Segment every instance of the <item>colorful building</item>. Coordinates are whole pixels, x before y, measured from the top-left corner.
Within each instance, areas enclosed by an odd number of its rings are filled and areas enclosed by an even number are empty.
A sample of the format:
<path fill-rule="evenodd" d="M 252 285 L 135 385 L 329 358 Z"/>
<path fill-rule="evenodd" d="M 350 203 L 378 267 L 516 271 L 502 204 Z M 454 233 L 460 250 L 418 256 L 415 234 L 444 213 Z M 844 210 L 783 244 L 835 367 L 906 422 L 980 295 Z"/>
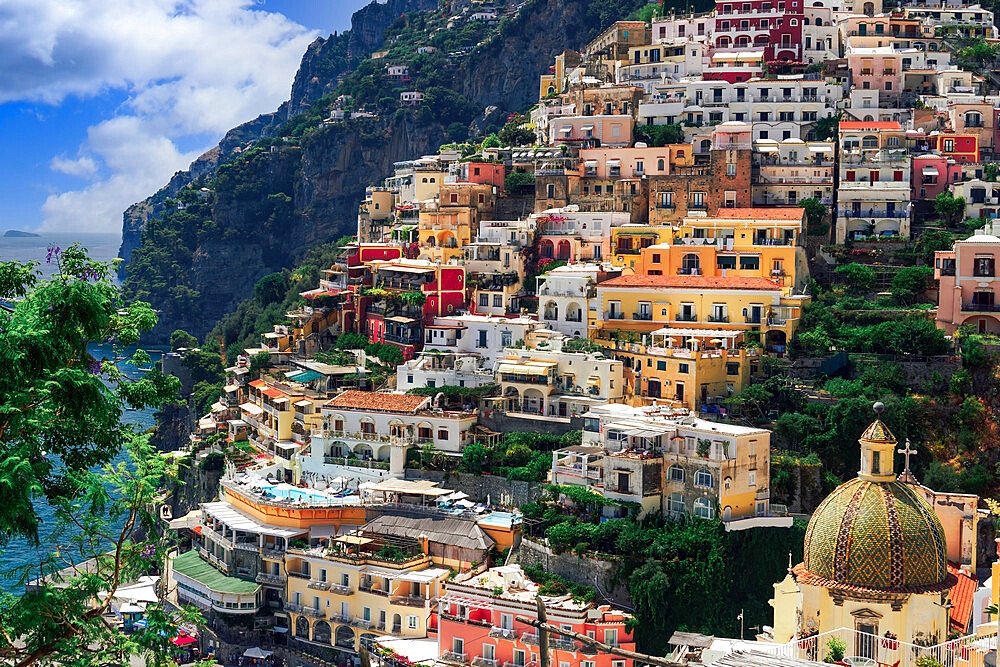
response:
<path fill-rule="evenodd" d="M 995 226 L 989 226 L 978 234 L 956 242 L 952 250 L 935 252 L 935 278 L 939 281 L 937 317 L 937 326 L 952 335 L 960 326 L 969 325 L 980 333 L 1000 334 L 1000 300 L 995 299 L 1000 292 L 1000 281 L 997 274 L 997 266 L 1000 261 L 1000 243 Z"/>

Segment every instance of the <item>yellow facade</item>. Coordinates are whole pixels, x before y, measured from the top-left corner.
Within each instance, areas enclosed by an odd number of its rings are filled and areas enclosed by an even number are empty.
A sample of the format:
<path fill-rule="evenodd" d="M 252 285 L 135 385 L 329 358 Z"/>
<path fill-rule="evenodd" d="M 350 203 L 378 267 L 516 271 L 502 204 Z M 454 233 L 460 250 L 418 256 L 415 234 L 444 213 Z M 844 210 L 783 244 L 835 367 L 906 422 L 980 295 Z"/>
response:
<path fill-rule="evenodd" d="M 427 202 L 437 198 L 439 194 L 440 188 L 444 181 L 446 172 L 440 170 L 425 168 L 416 168 L 414 175 L 414 202 Z"/>
<path fill-rule="evenodd" d="M 651 246 L 669 245 L 674 238 L 674 231 L 671 226 L 649 225 L 626 225 L 612 228 L 611 233 L 611 262 L 613 266 L 622 268 L 638 274 L 645 274 L 641 259 L 645 254 L 645 249 Z"/>
<path fill-rule="evenodd" d="M 449 570 L 433 567 L 429 557 L 422 553 L 402 563 L 369 557 L 319 555 L 315 550 L 307 551 L 291 549 L 285 554 L 284 569 L 287 574 L 285 597 L 291 630 L 296 638 L 356 651 L 361 636 L 390 634 L 402 637 L 426 637 L 434 599 L 441 595 L 441 584 L 447 576 Z M 303 637 L 303 630 L 309 633 Z"/>
<path fill-rule="evenodd" d="M 454 258 L 460 260 L 464 257 L 464 247 L 471 242 L 475 235 L 473 210 L 469 207 L 461 206 L 444 206 L 438 209 L 421 211 L 419 216 L 418 241 L 421 248 L 421 258 L 445 263 Z"/>

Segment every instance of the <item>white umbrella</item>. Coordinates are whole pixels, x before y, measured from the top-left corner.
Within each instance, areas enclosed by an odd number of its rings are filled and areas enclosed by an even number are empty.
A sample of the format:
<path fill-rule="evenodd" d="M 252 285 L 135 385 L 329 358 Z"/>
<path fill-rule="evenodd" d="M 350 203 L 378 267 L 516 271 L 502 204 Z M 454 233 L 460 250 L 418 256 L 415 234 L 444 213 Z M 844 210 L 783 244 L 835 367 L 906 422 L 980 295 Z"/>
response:
<path fill-rule="evenodd" d="M 262 659 L 270 656 L 273 652 L 264 650 L 258 647 L 254 647 L 246 650 L 243 655 L 245 657 L 258 659 Z"/>

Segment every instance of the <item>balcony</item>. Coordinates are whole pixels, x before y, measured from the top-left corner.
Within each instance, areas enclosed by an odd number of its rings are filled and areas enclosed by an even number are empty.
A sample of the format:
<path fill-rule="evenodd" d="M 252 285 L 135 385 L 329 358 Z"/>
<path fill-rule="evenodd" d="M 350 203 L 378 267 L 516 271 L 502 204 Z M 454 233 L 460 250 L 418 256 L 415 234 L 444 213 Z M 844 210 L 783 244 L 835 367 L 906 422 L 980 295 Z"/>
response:
<path fill-rule="evenodd" d="M 283 559 L 284 555 L 284 549 L 266 548 L 262 548 L 260 552 L 261 557 L 266 558 L 272 559 L 279 560 Z"/>
<path fill-rule="evenodd" d="M 676 321 L 683 322 L 697 322 L 696 314 L 692 313 L 679 313 L 676 317 Z"/>
<path fill-rule="evenodd" d="M 310 579 L 310 573 L 293 570 L 288 570 L 288 575 L 293 576 L 299 578 Z"/>
<path fill-rule="evenodd" d="M 473 658 L 472 663 L 473 667 L 498 667 L 498 661 L 495 659 L 486 658 L 481 656 L 479 657 Z"/>
<path fill-rule="evenodd" d="M 578 643 L 573 640 L 556 636 L 549 632 L 549 638 L 548 640 L 550 648 L 565 650 L 575 651 L 579 649 Z M 522 634 L 521 638 L 522 642 L 532 645 L 539 645 L 538 634 L 536 631 L 527 631 Z"/>
<path fill-rule="evenodd" d="M 377 588 L 373 588 L 371 584 L 362 584 L 358 587 L 361 592 L 379 595 L 388 597 L 388 592 Z"/>
<path fill-rule="evenodd" d="M 962 311 L 969 312 L 1000 312 L 1000 304 L 992 303 L 987 304 L 983 303 L 971 303 L 963 302 L 962 307 Z"/>
<path fill-rule="evenodd" d="M 350 595 L 354 593 L 353 589 L 349 586 L 338 584 L 331 583 L 329 586 L 329 592 L 344 595 Z"/>
<path fill-rule="evenodd" d="M 307 586 L 308 588 L 318 590 L 328 590 L 330 585 L 329 582 L 314 580 L 308 583 Z"/>
<path fill-rule="evenodd" d="M 633 314 L 633 320 L 644 321 L 650 321 L 653 319 L 652 312 L 637 312 Z"/>
<path fill-rule="evenodd" d="M 624 312 L 612 312 L 610 311 L 606 313 L 606 319 L 611 320 L 625 320 Z"/>
<path fill-rule="evenodd" d="M 350 621 L 350 625 L 362 629 L 372 629 L 374 626 L 374 622 L 369 619 L 365 619 L 358 617 L 353 617 Z"/>
<path fill-rule="evenodd" d="M 419 595 L 390 595 L 389 598 L 390 603 L 414 607 L 424 607 L 427 599 Z"/>
<path fill-rule="evenodd" d="M 501 638 L 511 640 L 515 640 L 518 634 L 512 629 L 493 626 L 489 632 L 489 636 L 495 638 Z"/>
<path fill-rule="evenodd" d="M 697 276 L 702 275 L 701 268 L 686 267 L 682 267 L 677 269 L 677 275 L 688 275 Z"/>
<path fill-rule="evenodd" d="M 713 315 L 709 315 L 707 319 L 708 323 L 729 323 L 730 321 L 728 314 L 715 314 Z"/>
<path fill-rule="evenodd" d="M 909 217 L 909 212 L 897 210 L 875 209 L 860 210 L 848 209 L 840 209 L 838 212 L 838 217 L 855 218 L 880 218 L 901 219 Z"/>
<path fill-rule="evenodd" d="M 468 653 L 460 653 L 453 651 L 443 651 L 440 656 L 440 659 L 447 662 L 461 664 L 469 664 Z"/>
<path fill-rule="evenodd" d="M 285 580 L 285 576 L 265 573 L 257 573 L 256 579 L 257 583 L 273 585 L 283 585 Z"/>

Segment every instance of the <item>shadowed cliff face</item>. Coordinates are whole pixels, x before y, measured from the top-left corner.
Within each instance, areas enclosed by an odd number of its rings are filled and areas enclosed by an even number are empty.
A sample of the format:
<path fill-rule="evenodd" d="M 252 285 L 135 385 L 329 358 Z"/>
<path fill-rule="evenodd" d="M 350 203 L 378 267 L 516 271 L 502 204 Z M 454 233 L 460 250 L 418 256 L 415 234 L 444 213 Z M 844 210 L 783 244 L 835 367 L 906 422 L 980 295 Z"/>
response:
<path fill-rule="evenodd" d="M 419 125 L 410 113 L 386 118 L 325 125 L 303 139 L 301 149 L 282 146 L 267 156 L 268 166 L 260 175 L 258 199 L 247 201 L 221 191 L 210 200 L 214 234 L 201 240 L 192 252 L 189 288 L 198 295 L 193 306 L 175 307 L 168 298 L 150 299 L 160 313 L 160 323 L 148 338 L 150 342 L 165 342 L 173 330 L 181 327 L 200 338 L 243 299 L 253 295 L 253 284 L 266 274 L 292 267 L 308 248 L 356 232 L 357 207 L 367 185 L 376 185 L 392 172 L 393 163 L 436 151 L 447 140 L 443 128 L 435 123 Z M 147 221 L 163 214 L 163 202 L 200 176 L 213 177 L 217 169 L 253 141 L 275 137 L 286 121 L 332 90 L 340 77 L 381 45 L 385 29 L 403 12 L 437 8 L 437 0 L 390 0 L 385 4 L 372 4 L 353 15 L 351 31 L 316 41 L 308 47 L 292 88 L 291 100 L 278 109 L 231 130 L 216 148 L 197 159 L 186 172 L 178 172 L 162 190 L 125 211 L 121 255 L 126 260 L 138 246 Z M 579 49 L 601 29 L 600 21 L 587 16 L 599 0 L 533 0 L 525 4 L 517 16 L 504 19 L 499 36 L 477 48 L 455 68 L 450 87 L 480 105 L 499 107 L 498 118 L 522 109 L 537 99 L 539 75 L 547 70 L 555 55 L 569 48 Z M 292 198 L 293 214 L 276 227 L 261 219 L 262 199 L 277 192 Z M 644 4 L 644 0 L 615 0 L 626 10 Z"/>

